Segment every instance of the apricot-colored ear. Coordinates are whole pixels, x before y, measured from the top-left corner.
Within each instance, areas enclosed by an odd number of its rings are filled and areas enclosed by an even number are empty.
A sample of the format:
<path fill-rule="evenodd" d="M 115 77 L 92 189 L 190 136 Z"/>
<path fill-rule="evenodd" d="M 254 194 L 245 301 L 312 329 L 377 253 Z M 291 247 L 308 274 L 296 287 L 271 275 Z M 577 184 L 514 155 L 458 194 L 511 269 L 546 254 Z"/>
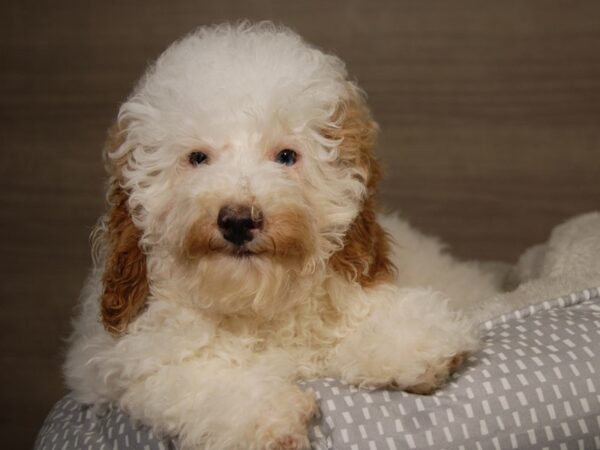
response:
<path fill-rule="evenodd" d="M 133 320 L 145 305 L 149 290 L 146 273 L 146 257 L 139 245 L 141 233 L 134 224 L 129 213 L 127 203 L 128 196 L 120 188 L 116 188 L 111 197 L 112 206 L 106 224 L 107 228 L 105 232 L 106 246 L 105 270 L 102 278 L 103 286 L 103 291 L 101 299 L 101 311 L 102 321 L 106 329 L 113 334 L 119 334 L 125 331 L 129 322 Z"/>
<path fill-rule="evenodd" d="M 140 246 L 141 231 L 134 225 L 128 206 L 128 195 L 119 185 L 118 177 L 120 168 L 110 164 L 107 157 L 107 166 L 112 175 L 108 198 L 108 211 L 103 222 L 103 229 L 100 237 L 103 241 L 104 255 L 103 291 L 101 298 L 101 318 L 104 326 L 112 334 L 117 335 L 125 332 L 128 325 L 145 306 L 149 290 L 147 279 L 146 257 Z M 118 131 L 114 126 L 111 131 L 107 145 L 107 152 L 121 140 L 114 136 Z"/>
<path fill-rule="evenodd" d="M 350 99 L 343 102 L 338 109 L 340 127 L 326 131 L 327 137 L 331 139 L 340 140 L 339 157 L 343 163 L 362 168 L 366 176 L 364 182 L 368 192 L 362 203 L 360 212 L 348 229 L 344 239 L 344 246 L 332 256 L 330 263 L 334 270 L 347 278 L 358 282 L 365 288 L 383 281 L 389 281 L 393 276 L 395 269 L 389 258 L 389 247 L 388 236 L 376 220 L 376 206 L 375 197 L 377 186 L 382 174 L 381 167 L 375 156 L 374 149 L 378 129 L 361 94 L 353 90 Z"/>

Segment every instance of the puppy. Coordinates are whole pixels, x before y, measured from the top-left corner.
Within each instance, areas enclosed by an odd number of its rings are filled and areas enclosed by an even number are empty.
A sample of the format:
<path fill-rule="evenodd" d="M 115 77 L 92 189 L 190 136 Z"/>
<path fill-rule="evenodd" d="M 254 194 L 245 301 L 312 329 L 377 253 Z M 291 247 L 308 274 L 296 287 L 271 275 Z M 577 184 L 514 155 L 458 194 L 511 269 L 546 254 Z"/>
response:
<path fill-rule="evenodd" d="M 381 170 L 373 152 L 378 128 L 367 107 L 364 93 L 350 80 L 342 61 L 307 44 L 290 30 L 267 23 L 203 27 L 169 47 L 148 70 L 121 108 L 104 152 L 108 175 L 108 208 L 92 236 L 94 268 L 86 283 L 65 366 L 67 382 L 78 401 L 93 405 L 116 404 L 135 419 L 178 439 L 183 449 L 308 449 L 307 424 L 318 409 L 314 397 L 294 384 L 298 379 L 335 376 L 351 384 L 428 393 L 440 386 L 478 342 L 471 320 L 463 312 L 497 291 L 494 277 L 472 264 L 459 263 L 444 253 L 438 240 L 424 236 L 394 216 L 376 216 L 375 196 Z"/>

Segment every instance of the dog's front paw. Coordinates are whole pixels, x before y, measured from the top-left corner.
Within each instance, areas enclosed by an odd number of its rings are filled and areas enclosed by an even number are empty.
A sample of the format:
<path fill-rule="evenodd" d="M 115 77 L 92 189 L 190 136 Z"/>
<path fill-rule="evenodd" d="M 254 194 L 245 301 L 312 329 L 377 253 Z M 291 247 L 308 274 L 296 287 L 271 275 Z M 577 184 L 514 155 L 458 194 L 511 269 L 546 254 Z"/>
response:
<path fill-rule="evenodd" d="M 339 345 L 332 358 L 332 366 L 339 376 L 347 382 L 367 387 L 399 389 L 421 394 L 430 393 L 444 384 L 448 378 L 463 362 L 467 354 L 475 350 L 478 345 L 477 331 L 466 318 L 454 311 L 449 310 L 441 294 L 429 290 L 400 291 L 405 295 L 404 299 L 382 303 L 373 314 Z"/>
<path fill-rule="evenodd" d="M 262 450 L 305 450 L 310 449 L 307 427 L 308 423 L 318 410 L 314 394 L 310 392 L 303 392 L 296 388 L 289 391 L 286 396 L 282 397 L 280 405 L 273 405 L 262 412 L 257 432 L 257 449 Z"/>
<path fill-rule="evenodd" d="M 454 372 L 463 364 L 469 354 L 464 352 L 443 360 L 436 364 L 429 364 L 423 373 L 417 379 L 415 384 L 403 387 L 399 386 L 394 382 L 390 387 L 395 388 L 401 388 L 408 392 L 422 395 L 426 395 L 430 394 L 445 384 L 450 375 Z"/>
<path fill-rule="evenodd" d="M 266 444 L 266 450 L 305 450 L 310 448 L 310 443 L 306 433 L 301 434 L 285 434 L 281 436 L 276 437 L 270 440 Z"/>
<path fill-rule="evenodd" d="M 390 364 L 378 364 L 373 361 L 367 362 L 363 360 L 364 364 L 356 365 L 342 376 L 345 381 L 363 387 L 399 390 L 422 395 L 428 395 L 444 385 L 450 376 L 454 372 L 463 364 L 468 354 L 466 351 L 450 356 L 421 361 L 417 356 Z"/>

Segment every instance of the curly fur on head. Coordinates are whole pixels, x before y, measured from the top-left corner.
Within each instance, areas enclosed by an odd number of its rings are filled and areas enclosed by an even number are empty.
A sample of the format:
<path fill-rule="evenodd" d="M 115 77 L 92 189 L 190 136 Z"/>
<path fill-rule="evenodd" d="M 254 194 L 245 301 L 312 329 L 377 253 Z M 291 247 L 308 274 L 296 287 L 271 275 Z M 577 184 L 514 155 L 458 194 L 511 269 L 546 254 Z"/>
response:
<path fill-rule="evenodd" d="M 120 110 L 119 121 L 109 138 L 106 155 L 114 180 L 109 194 L 112 204 L 107 219 L 108 257 L 105 269 L 102 313 L 104 324 L 112 332 L 122 332 L 141 309 L 149 291 L 147 277 L 159 287 L 176 264 L 189 276 L 204 280 L 205 306 L 226 312 L 233 312 L 224 299 L 235 298 L 236 312 L 262 304 L 264 297 L 284 294 L 282 288 L 315 271 L 326 272 L 328 268 L 364 286 L 391 278 L 393 267 L 388 257 L 387 235 L 376 222 L 374 198 L 381 171 L 373 151 L 378 128 L 367 109 L 363 93 L 348 79 L 342 61 L 306 46 L 298 36 L 270 24 L 244 25 L 238 27 L 224 26 L 203 29 L 172 46 L 152 67 Z M 232 202 L 256 205 L 265 215 L 263 231 L 246 246 L 255 261 L 231 260 L 229 243 L 222 239 L 215 219 L 221 206 Z M 247 278 L 243 292 L 224 292 L 221 285 L 210 295 L 210 280 L 227 266 Z M 284 171 L 272 162 L 273 153 L 284 147 L 296 148 L 301 158 L 299 167 Z M 186 155 L 197 148 L 206 153 L 219 168 L 218 178 L 209 168 L 185 168 Z M 272 288 L 266 285 L 265 271 L 279 274 L 289 281 Z M 242 86 L 227 77 L 243 69 L 246 77 Z M 231 58 L 215 57 L 228 52 L 236 55 Z M 233 82 L 226 91 L 219 87 L 228 81 Z M 149 274 L 143 268 L 148 252 Z M 276 313 L 277 305 L 271 305 L 268 315 Z M 289 56 L 281 52 L 288 46 L 292 50 Z M 257 61 L 249 68 L 247 58 Z M 168 269 L 160 259 L 171 261 Z M 202 182 L 202 171 L 210 181 Z M 219 116 L 214 109 L 227 111 Z"/>
<path fill-rule="evenodd" d="M 365 95 L 348 77 L 343 61 L 309 45 L 292 31 L 267 23 L 251 24 L 202 27 L 169 47 L 149 69 L 121 107 L 104 152 L 109 178 L 108 207 L 93 236 L 95 268 L 83 292 L 82 311 L 77 321 L 65 367 L 67 381 L 79 401 L 98 404 L 115 402 L 137 420 L 180 439 L 182 449 L 308 449 L 307 424 L 317 408 L 314 397 L 293 384 L 298 378 L 336 376 L 354 384 L 428 392 L 440 385 L 477 342 L 469 322 L 454 309 L 495 291 L 489 278 L 473 265 L 461 264 L 444 254 L 440 242 L 422 235 L 395 217 L 376 215 L 375 193 L 382 173 L 374 152 L 378 128 L 366 106 Z M 432 286 L 459 300 L 451 301 Z"/>

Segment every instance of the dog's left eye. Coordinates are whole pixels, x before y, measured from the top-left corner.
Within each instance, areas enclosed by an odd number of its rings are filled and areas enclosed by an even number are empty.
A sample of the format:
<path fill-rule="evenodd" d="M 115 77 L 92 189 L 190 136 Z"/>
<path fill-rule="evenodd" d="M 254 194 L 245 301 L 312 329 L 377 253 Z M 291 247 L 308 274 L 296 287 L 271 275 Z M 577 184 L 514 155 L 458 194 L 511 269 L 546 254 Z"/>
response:
<path fill-rule="evenodd" d="M 295 164 L 297 160 L 298 156 L 294 150 L 288 149 L 284 149 L 279 152 L 275 157 L 275 161 L 279 163 L 287 166 L 291 166 Z"/>
<path fill-rule="evenodd" d="M 191 165 L 196 166 L 206 163 L 208 161 L 208 157 L 205 153 L 196 151 L 197 152 L 193 152 L 188 155 L 188 159 Z"/>

